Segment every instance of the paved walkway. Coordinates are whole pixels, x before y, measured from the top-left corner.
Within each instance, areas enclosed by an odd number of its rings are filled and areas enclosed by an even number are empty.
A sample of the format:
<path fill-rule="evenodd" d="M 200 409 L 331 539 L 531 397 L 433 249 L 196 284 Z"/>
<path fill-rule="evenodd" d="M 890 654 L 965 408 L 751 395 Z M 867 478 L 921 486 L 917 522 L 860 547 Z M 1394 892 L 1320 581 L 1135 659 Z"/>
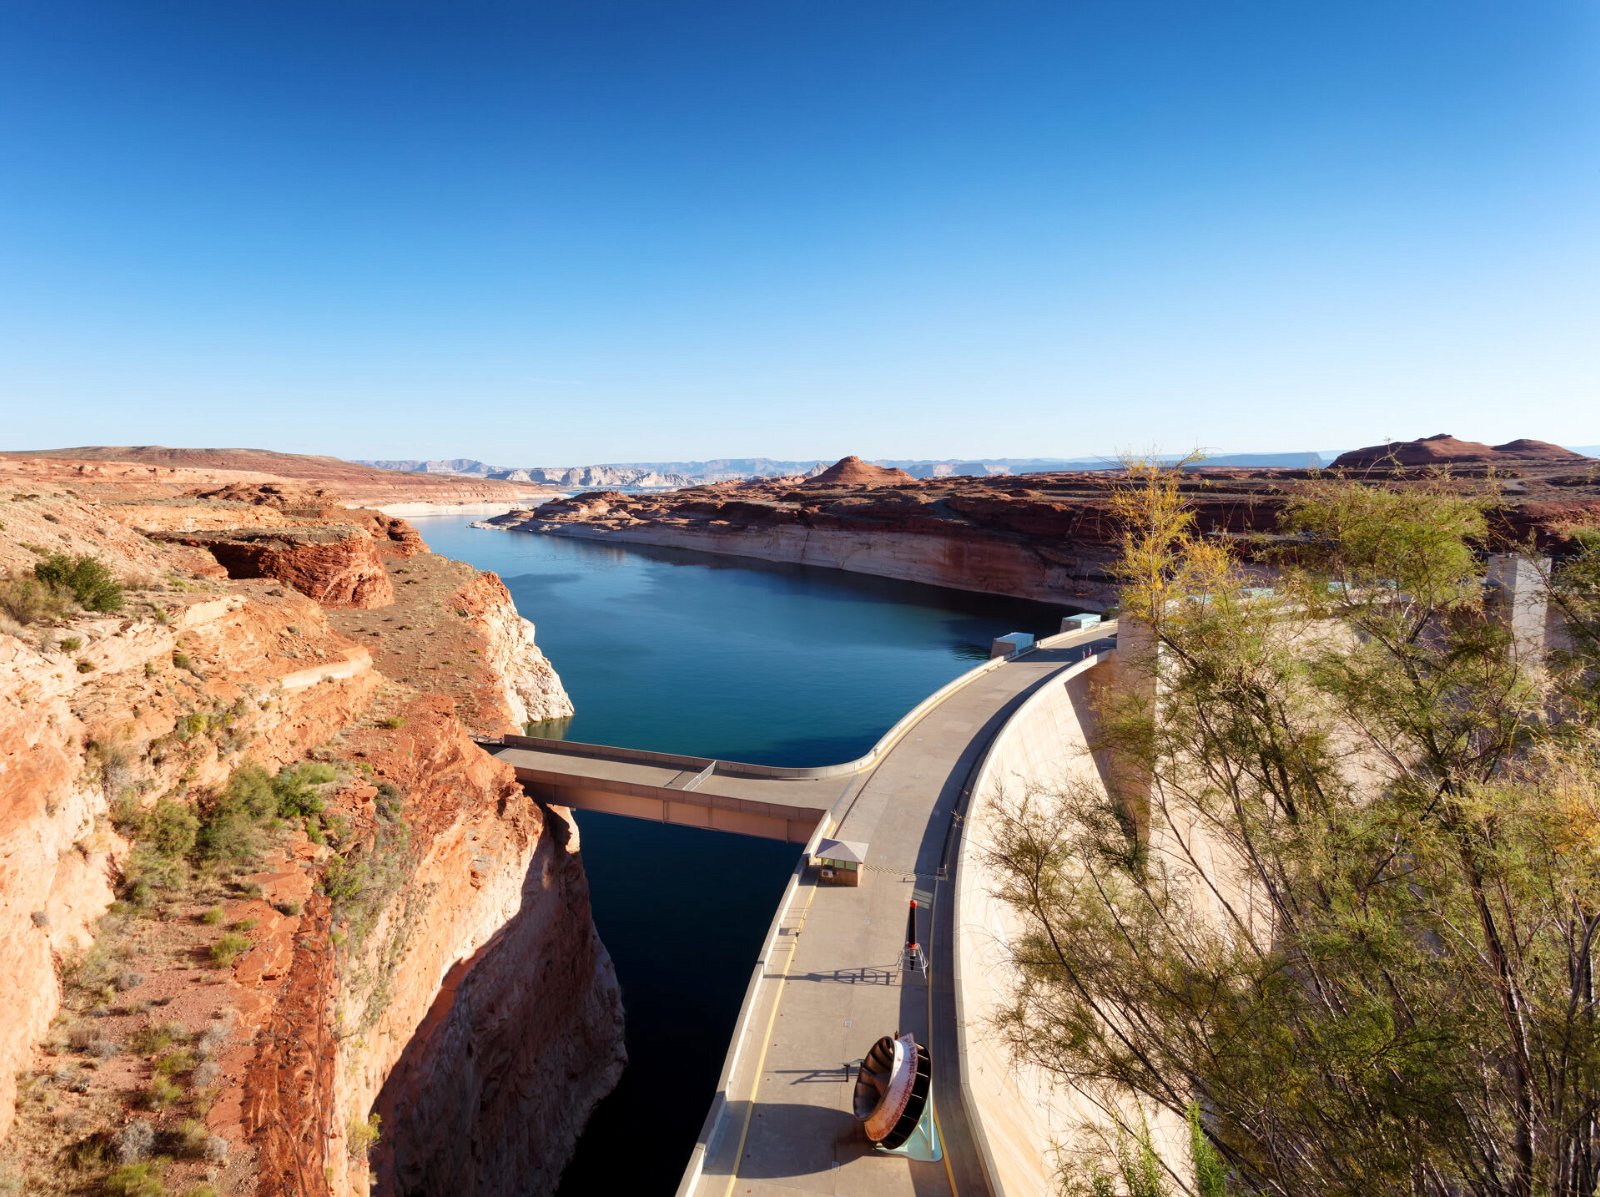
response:
<path fill-rule="evenodd" d="M 960 1102 L 949 937 L 953 885 L 939 879 L 946 852 L 953 863 L 952 814 L 964 806 L 966 785 L 994 734 L 1029 693 L 1067 665 L 1110 643 L 1098 632 L 1071 637 L 1070 646 L 1039 650 L 974 678 L 913 725 L 853 792 L 840 800 L 834 837 L 870 844 L 867 868 L 859 888 L 817 886 L 811 869 L 797 883 L 761 962 L 761 980 L 749 995 L 725 1083 L 679 1193 L 711 1196 L 816 1194 L 882 1197 L 935 1194 L 983 1197 L 989 1192 Z M 943 1163 L 918 1163 L 872 1151 L 849 1109 L 855 1065 L 878 1036 L 906 1029 L 931 1046 L 936 1113 L 946 1145 Z M 933 958 L 930 980 L 901 974 L 899 960 L 910 898 L 920 904 L 919 936 Z"/>

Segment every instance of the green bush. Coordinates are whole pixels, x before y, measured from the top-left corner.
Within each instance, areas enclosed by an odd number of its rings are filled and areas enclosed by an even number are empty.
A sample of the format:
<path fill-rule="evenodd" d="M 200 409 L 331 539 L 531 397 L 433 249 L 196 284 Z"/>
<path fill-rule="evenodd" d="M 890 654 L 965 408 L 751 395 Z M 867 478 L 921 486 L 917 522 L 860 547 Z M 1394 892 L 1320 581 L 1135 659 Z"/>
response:
<path fill-rule="evenodd" d="M 241 954 L 249 950 L 252 941 L 246 936 L 230 932 L 221 936 L 209 949 L 209 954 L 212 964 L 219 968 L 230 968 Z"/>
<path fill-rule="evenodd" d="M 72 557 L 62 554 L 51 554 L 35 565 L 34 573 L 39 582 L 67 590 L 86 611 L 111 612 L 121 610 L 123 603 L 123 588 L 106 566 L 94 557 L 83 555 Z"/>
<path fill-rule="evenodd" d="M 380 784 L 375 805 L 377 816 L 371 845 L 364 850 L 356 849 L 344 856 L 335 856 L 329 861 L 321 881 L 321 890 L 329 897 L 334 921 L 346 924 L 350 941 L 359 947 L 375 925 L 379 915 L 403 883 L 410 856 L 409 830 L 403 819 L 403 796 L 397 788 L 386 782 Z"/>
<path fill-rule="evenodd" d="M 187 1048 L 177 1048 L 161 1056 L 155 1063 L 155 1071 L 159 1075 L 171 1078 L 191 1071 L 195 1065 L 194 1054 Z"/>
<path fill-rule="evenodd" d="M 182 1038 L 183 1032 L 176 1023 L 169 1023 L 152 1024 L 137 1031 L 128 1039 L 128 1047 L 138 1055 L 151 1055 L 163 1051 Z"/>
<path fill-rule="evenodd" d="M 325 808 L 325 802 L 315 788 L 335 780 L 337 773 L 333 766 L 319 762 L 306 762 L 296 766 L 284 769 L 272 783 L 277 797 L 277 813 L 284 818 L 298 818 L 321 813 Z"/>
<path fill-rule="evenodd" d="M 224 913 L 221 907 L 212 907 L 204 912 L 199 916 L 199 920 L 202 924 L 210 926 L 219 924 L 223 921 Z"/>
<path fill-rule="evenodd" d="M 163 1182 L 161 1166 L 157 1163 L 146 1162 L 120 1166 L 106 1178 L 103 1184 L 103 1192 L 110 1197 L 165 1197 L 167 1191 Z"/>
<path fill-rule="evenodd" d="M 278 798 L 269 775 L 259 765 L 245 764 L 235 770 L 224 793 L 217 798 L 200 826 L 197 843 L 201 858 L 213 864 L 249 865 L 259 858 L 265 846 L 264 826 L 277 817 Z"/>
<path fill-rule="evenodd" d="M 153 890 L 169 890 L 182 888 L 189 878 L 187 858 L 196 844 L 200 822 L 191 809 L 183 804 L 164 797 L 147 811 L 135 814 L 120 810 L 115 819 L 136 842 L 125 869 L 125 895 L 140 905 L 147 905 Z"/>
<path fill-rule="evenodd" d="M 379 1142 L 381 1130 L 381 1120 L 378 1114 L 372 1113 L 365 1119 L 351 1119 L 347 1132 L 347 1142 L 349 1155 L 353 1162 L 364 1162 L 372 1149 Z"/>
<path fill-rule="evenodd" d="M 61 651 L 69 654 L 75 652 L 82 647 L 82 637 L 72 636 L 61 639 L 57 646 Z"/>
<path fill-rule="evenodd" d="M 52 621 L 64 617 L 70 609 L 70 598 L 67 592 L 27 576 L 11 576 L 0 580 L 0 610 L 18 623 L 27 624 Z"/>
<path fill-rule="evenodd" d="M 152 1109 L 164 1109 L 178 1102 L 183 1097 L 183 1091 L 179 1085 L 166 1076 L 159 1074 L 153 1076 L 143 1096 L 144 1105 Z"/>
<path fill-rule="evenodd" d="M 163 797 L 146 813 L 139 838 L 164 854 L 172 856 L 185 856 L 194 848 L 200 824 L 199 819 L 187 805 Z"/>

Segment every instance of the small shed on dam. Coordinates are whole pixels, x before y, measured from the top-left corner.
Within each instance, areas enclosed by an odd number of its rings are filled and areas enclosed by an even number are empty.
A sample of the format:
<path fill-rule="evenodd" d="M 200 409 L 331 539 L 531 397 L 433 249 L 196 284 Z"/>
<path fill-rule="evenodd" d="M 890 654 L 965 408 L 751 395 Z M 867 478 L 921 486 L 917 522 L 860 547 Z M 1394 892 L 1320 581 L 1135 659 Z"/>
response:
<path fill-rule="evenodd" d="M 868 850 L 867 843 L 824 838 L 819 841 L 815 855 L 820 867 L 819 879 L 826 884 L 850 886 L 858 886 L 860 882 L 860 871 L 865 862 Z"/>

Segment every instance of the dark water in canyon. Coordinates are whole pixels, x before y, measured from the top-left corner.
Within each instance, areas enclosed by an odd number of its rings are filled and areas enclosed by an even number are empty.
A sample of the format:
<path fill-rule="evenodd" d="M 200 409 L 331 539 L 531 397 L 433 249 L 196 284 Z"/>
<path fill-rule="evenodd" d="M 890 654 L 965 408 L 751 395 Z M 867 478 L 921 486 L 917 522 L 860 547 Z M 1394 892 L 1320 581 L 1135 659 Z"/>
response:
<path fill-rule="evenodd" d="M 413 520 L 432 549 L 501 575 L 568 688 L 578 712 L 563 734 L 575 739 L 781 765 L 827 764 L 857 757 L 922 697 L 986 657 L 991 638 L 1009 631 L 1052 632 L 1066 609 L 797 565 L 777 565 L 675 550 L 625 548 L 543 536 L 469 529 L 465 516 Z M 563 1179 L 559 1197 L 673 1193 L 708 1108 L 754 959 L 797 855 L 792 845 L 581 812 L 579 821 L 596 925 L 616 964 L 626 1012 L 629 1066 L 617 1090 L 598 1109 Z"/>

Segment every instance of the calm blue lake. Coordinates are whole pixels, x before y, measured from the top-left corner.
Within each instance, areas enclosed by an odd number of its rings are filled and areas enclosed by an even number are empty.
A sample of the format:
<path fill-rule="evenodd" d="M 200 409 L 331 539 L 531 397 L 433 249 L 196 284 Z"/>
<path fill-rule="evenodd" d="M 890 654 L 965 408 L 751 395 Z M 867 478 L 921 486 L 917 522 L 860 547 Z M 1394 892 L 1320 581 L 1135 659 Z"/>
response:
<path fill-rule="evenodd" d="M 578 714 L 559 733 L 573 739 L 780 765 L 822 764 L 854 759 L 925 695 L 987 657 L 991 638 L 1010 631 L 1053 632 L 1068 609 L 808 567 L 781 565 L 674 550 L 626 548 L 538 535 L 470 529 L 464 516 L 412 520 L 433 550 L 501 575 L 572 696 Z M 795 859 L 796 848 L 759 840 L 586 813 L 578 816 L 595 922 L 616 964 L 627 1017 L 628 1069 L 618 1089 L 598 1110 L 562 1182 L 561 1197 L 673 1193 L 711 1099 L 751 967 Z M 693 856 L 697 874 L 720 876 L 715 890 L 685 881 L 674 862 Z"/>

